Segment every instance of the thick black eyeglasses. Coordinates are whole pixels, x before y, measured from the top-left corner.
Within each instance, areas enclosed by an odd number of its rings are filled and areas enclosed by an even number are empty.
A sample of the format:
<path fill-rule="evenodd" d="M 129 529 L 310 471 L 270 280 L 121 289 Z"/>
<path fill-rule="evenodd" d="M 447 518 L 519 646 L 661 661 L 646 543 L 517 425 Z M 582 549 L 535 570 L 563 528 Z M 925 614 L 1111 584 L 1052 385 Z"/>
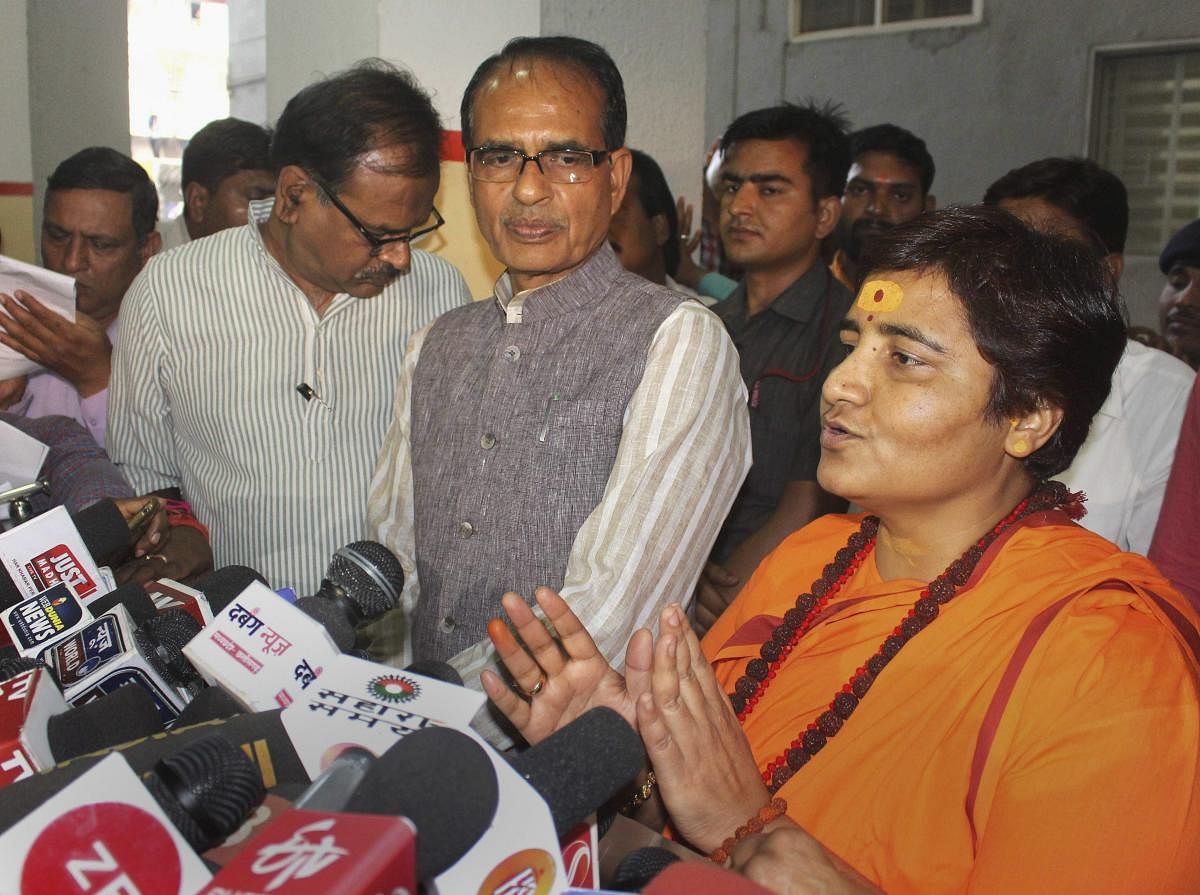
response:
<path fill-rule="evenodd" d="M 349 210 L 337 197 L 332 189 L 316 178 L 312 178 L 314 182 L 337 209 L 367 241 L 371 247 L 371 254 L 376 255 L 387 246 L 396 243 L 411 243 L 442 227 L 445 222 L 437 207 L 432 207 L 433 222 L 407 234 L 385 237 L 378 237 L 371 233 Z"/>
<path fill-rule="evenodd" d="M 486 182 L 513 182 L 519 179 L 527 163 L 532 162 L 549 181 L 556 183 L 581 183 L 589 181 L 592 177 L 596 166 L 612 154 L 609 150 L 548 149 L 529 156 L 512 147 L 485 147 L 473 147 L 469 152 L 469 169 L 474 179 Z"/>

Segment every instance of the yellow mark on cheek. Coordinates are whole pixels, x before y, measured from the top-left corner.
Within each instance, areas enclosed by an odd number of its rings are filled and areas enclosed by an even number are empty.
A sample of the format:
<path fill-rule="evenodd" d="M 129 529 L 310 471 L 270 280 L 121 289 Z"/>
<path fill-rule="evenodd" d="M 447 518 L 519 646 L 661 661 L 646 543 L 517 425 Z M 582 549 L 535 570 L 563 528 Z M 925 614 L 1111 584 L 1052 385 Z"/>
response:
<path fill-rule="evenodd" d="M 892 281 L 884 280 L 872 280 L 864 284 L 858 296 L 856 304 L 861 309 L 871 312 L 888 312 L 896 310 L 901 304 L 903 299 L 903 290 L 900 285 Z"/>

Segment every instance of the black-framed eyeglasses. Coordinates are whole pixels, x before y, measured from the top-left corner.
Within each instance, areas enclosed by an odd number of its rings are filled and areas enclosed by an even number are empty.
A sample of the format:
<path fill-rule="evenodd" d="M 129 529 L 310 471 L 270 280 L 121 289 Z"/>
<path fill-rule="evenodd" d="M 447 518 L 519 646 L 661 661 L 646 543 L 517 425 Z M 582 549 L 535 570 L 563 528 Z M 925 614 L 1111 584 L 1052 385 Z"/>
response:
<path fill-rule="evenodd" d="M 317 187 L 321 190 L 334 206 L 371 245 L 371 255 L 376 255 L 387 246 L 396 243 L 412 243 L 443 226 L 445 222 L 437 207 L 432 207 L 432 222 L 406 234 L 384 237 L 379 237 L 371 233 L 338 198 L 331 188 L 316 178 L 311 178 Z"/>
<path fill-rule="evenodd" d="M 550 181 L 556 183 L 584 183 L 591 179 L 596 167 L 612 154 L 609 150 L 561 149 L 547 149 L 532 155 L 527 155 L 512 147 L 495 147 L 484 146 L 472 148 L 469 152 L 469 164 L 471 176 L 475 179 L 486 182 L 514 182 L 520 177 L 527 163 L 533 162 L 541 173 Z"/>

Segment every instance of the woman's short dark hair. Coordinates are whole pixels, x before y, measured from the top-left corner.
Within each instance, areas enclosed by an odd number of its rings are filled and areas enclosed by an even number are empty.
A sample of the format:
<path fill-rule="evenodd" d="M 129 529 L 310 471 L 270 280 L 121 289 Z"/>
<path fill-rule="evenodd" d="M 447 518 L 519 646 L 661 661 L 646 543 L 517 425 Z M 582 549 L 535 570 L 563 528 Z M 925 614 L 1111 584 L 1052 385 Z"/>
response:
<path fill-rule="evenodd" d="M 970 206 L 941 209 L 879 235 L 872 241 L 863 258 L 865 277 L 889 271 L 908 271 L 940 274 L 961 303 L 977 348 L 995 371 L 985 418 L 997 423 L 1048 404 L 1063 410 L 1062 424 L 1046 444 L 1023 460 L 1026 471 L 1039 482 L 1068 468 L 1087 436 L 1091 421 L 1109 394 L 1112 376 L 1126 343 L 1121 306 L 1111 275 L 1096 254 L 1074 240 L 1035 232 L 1013 216 L 995 207 Z"/>
<path fill-rule="evenodd" d="M 667 223 L 668 237 L 662 248 L 664 268 L 668 275 L 674 276 L 678 269 L 680 255 L 678 214 L 674 198 L 661 168 L 648 153 L 631 148 L 632 164 L 632 182 L 629 188 L 636 188 L 636 195 L 647 217 L 652 218 L 657 215 L 662 215 Z"/>
<path fill-rule="evenodd" d="M 60 163 L 49 177 L 47 183 L 47 193 L 69 189 L 100 190 L 129 194 L 131 202 L 131 225 L 140 243 L 155 229 L 159 202 L 156 187 L 144 169 L 129 157 L 109 147 L 88 147 L 74 154 Z"/>
<path fill-rule="evenodd" d="M 460 110 L 460 122 L 463 145 L 469 150 L 475 146 L 473 131 L 473 107 L 476 93 L 484 79 L 505 64 L 510 67 L 521 60 L 535 60 L 572 68 L 581 73 L 599 89 L 604 100 L 601 128 L 605 145 L 597 148 L 612 150 L 624 146 L 627 120 L 627 109 L 622 77 L 614 61 L 604 48 L 590 41 L 570 36 L 514 37 L 500 51 L 480 64 L 472 76 L 464 92 Z"/>
<path fill-rule="evenodd" d="M 385 173 L 424 178 L 439 173 L 441 121 L 429 97 L 410 74 L 376 58 L 360 62 L 352 68 L 305 87 L 290 100 L 278 120 L 271 141 L 270 159 L 276 176 L 285 165 L 298 165 L 335 189 L 352 174 L 360 157 L 373 150 L 394 146 L 406 146 L 410 152 L 399 166 L 389 168 Z"/>

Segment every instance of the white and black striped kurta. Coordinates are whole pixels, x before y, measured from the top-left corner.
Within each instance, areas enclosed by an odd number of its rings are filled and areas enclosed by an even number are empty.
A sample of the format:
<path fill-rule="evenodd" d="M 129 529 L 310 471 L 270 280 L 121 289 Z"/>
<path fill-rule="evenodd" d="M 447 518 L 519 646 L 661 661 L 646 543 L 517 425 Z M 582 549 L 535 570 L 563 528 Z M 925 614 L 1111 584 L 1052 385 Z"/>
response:
<path fill-rule="evenodd" d="M 337 295 L 321 317 L 266 249 L 255 223 L 190 243 L 151 260 L 127 292 L 121 312 L 121 337 L 114 359 L 109 410 L 109 449 L 139 494 L 176 485 L 211 532 L 215 565 L 243 564 L 261 571 L 273 586 L 292 586 L 301 594 L 315 592 L 333 549 L 364 536 L 367 490 L 377 453 L 388 427 L 408 336 L 448 309 L 471 300 L 462 275 L 446 261 L 414 249 L 411 268 L 374 299 Z M 296 391 L 303 382 L 316 394 L 308 401 Z M 256 217 L 271 206 L 252 205 Z"/>

